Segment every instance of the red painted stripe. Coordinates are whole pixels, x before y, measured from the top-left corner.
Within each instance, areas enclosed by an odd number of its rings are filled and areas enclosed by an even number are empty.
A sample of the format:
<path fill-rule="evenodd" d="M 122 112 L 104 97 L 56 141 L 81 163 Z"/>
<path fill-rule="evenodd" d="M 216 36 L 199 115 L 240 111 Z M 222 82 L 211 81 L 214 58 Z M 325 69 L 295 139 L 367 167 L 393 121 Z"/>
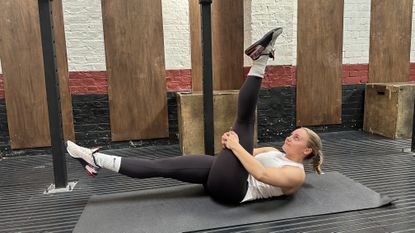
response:
<path fill-rule="evenodd" d="M 0 98 L 4 98 L 4 78 L 3 74 L 0 74 Z"/>
<path fill-rule="evenodd" d="M 191 88 L 192 83 L 191 76 L 191 70 L 189 69 L 184 69 L 182 70 L 166 70 L 166 85 L 167 91 L 173 91 L 190 90 Z"/>
<path fill-rule="evenodd" d="M 92 71 L 88 72 L 69 72 L 69 85 L 71 93 L 75 95 L 88 94 L 108 94 L 108 83 L 107 78 L 106 71 Z"/>
<path fill-rule="evenodd" d="M 70 72 L 69 77 L 69 83 L 71 94 L 75 95 L 90 94 L 108 94 L 108 83 L 107 76 L 105 71 L 86 71 L 84 72 Z M 296 66 L 290 65 L 279 65 L 277 66 L 267 66 L 266 75 L 265 79 L 263 80 L 262 87 L 267 88 L 285 86 L 296 86 Z M 166 70 L 166 90 L 170 91 L 191 90 L 191 69 L 183 69 L 181 70 Z M 363 84 L 368 82 L 368 64 L 343 64 L 342 79 L 342 85 L 355 84 Z M 415 81 L 415 63 L 410 64 L 409 77 L 408 81 Z M 4 75 L 0 74 L 0 98 L 4 98 Z M 244 67 L 244 74 L 245 78 L 249 71 L 249 67 Z"/>
<path fill-rule="evenodd" d="M 409 81 L 415 81 L 415 63 L 411 63 L 410 66 L 409 77 Z"/>
<path fill-rule="evenodd" d="M 358 84 L 367 83 L 368 81 L 368 71 L 369 67 L 368 64 L 343 64 L 342 79 L 342 84 Z"/>

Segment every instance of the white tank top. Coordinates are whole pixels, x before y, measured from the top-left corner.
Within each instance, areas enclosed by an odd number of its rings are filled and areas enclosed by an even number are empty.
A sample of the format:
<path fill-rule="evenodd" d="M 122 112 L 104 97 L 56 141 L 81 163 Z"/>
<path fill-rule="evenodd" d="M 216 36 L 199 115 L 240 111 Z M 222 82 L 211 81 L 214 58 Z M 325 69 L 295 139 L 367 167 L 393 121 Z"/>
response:
<path fill-rule="evenodd" d="M 264 183 L 257 180 L 250 174 L 247 179 L 248 183 L 248 189 L 246 194 L 244 198 L 240 203 L 253 200 L 272 197 L 284 195 L 281 188 Z M 255 156 L 255 159 L 259 161 L 263 166 L 268 167 L 272 167 L 279 168 L 285 166 L 293 166 L 298 167 L 304 169 L 303 164 L 289 160 L 285 155 L 285 154 L 279 151 L 269 151 L 271 152 L 262 153 Z"/>

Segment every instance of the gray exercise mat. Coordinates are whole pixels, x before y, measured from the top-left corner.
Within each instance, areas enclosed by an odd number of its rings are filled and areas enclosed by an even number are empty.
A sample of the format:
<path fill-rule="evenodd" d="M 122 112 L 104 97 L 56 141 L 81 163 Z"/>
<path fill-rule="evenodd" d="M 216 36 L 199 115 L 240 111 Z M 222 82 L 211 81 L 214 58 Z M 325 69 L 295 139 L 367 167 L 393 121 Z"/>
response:
<path fill-rule="evenodd" d="M 85 233 L 100 232 L 145 232 L 164 233 L 181 232 L 253 223 L 299 217 L 327 214 L 378 207 L 388 204 L 392 201 L 389 197 L 383 196 L 345 176 L 337 172 L 329 172 L 323 175 L 308 174 L 304 185 L 295 195 L 245 203 L 237 206 L 224 205 L 217 202 L 205 194 L 201 185 L 188 185 L 149 190 L 105 195 L 96 195 L 91 197 L 73 232 Z"/>

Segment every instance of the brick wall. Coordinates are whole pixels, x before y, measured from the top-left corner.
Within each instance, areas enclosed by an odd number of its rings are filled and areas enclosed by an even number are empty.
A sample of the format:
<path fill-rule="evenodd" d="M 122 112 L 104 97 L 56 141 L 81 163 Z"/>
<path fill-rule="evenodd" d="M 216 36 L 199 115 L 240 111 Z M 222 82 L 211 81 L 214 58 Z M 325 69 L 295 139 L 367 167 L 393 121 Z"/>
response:
<path fill-rule="evenodd" d="M 102 71 L 106 70 L 101 7 L 101 0 L 63 0 L 65 31 L 67 46 L 69 71 Z M 268 29 L 277 26 L 284 26 L 284 33 L 279 40 L 276 48 L 278 52 L 278 59 L 271 61 L 271 65 L 296 65 L 297 1 L 273 0 L 244 0 L 245 6 L 245 16 L 244 20 L 245 30 L 245 47 L 260 36 Z M 165 62 L 167 70 L 181 70 L 190 69 L 190 38 L 188 12 L 189 14 L 188 0 L 162 0 L 162 7 L 165 50 Z M 344 0 L 344 19 L 343 64 L 367 64 L 369 53 L 370 13 L 370 0 Z M 412 34 L 411 61 L 415 61 L 415 23 L 412 23 Z M 249 65 L 249 61 L 245 61 L 245 65 Z M 2 73 L 0 64 L 0 74 Z"/>
<path fill-rule="evenodd" d="M 261 142 L 267 142 L 284 139 L 290 132 L 296 128 L 296 116 L 295 87 L 273 87 L 275 88 L 263 89 L 260 92 L 258 106 L 258 140 Z M 342 90 L 342 123 L 337 125 L 325 125 L 310 127 L 318 132 L 338 131 L 343 130 L 361 129 L 363 126 L 364 89 L 365 85 L 343 85 Z"/>
<path fill-rule="evenodd" d="M 74 120 L 75 137 L 77 142 L 83 145 L 92 147 L 102 145 L 107 149 L 112 148 L 138 147 L 149 145 L 156 145 L 177 144 L 179 139 L 178 134 L 177 105 L 175 92 L 167 92 L 169 132 L 169 138 L 146 140 L 136 140 L 120 142 L 111 142 L 110 122 L 108 100 L 108 95 L 104 94 L 96 94 L 74 95 L 72 97 Z M 295 111 L 296 107 L 295 98 L 295 87 L 291 86 L 275 87 L 261 89 L 259 94 L 258 109 L 258 138 L 259 142 L 268 142 L 282 139 L 295 128 Z M 312 128 L 319 132 L 358 129 L 362 128 L 363 115 L 364 85 L 343 85 L 342 124 L 336 125 L 325 125 Z M 5 156 L 9 156 L 50 153 L 50 148 L 41 148 L 18 150 L 11 150 L 9 144 L 9 139 L 5 109 L 4 99 L 0 99 L 0 157 Z"/>
<path fill-rule="evenodd" d="M 108 84 L 107 76 L 105 71 L 92 71 L 86 72 L 81 71 L 77 72 L 70 72 L 69 81 L 70 90 L 72 95 L 95 94 L 107 94 Z M 268 88 L 286 86 L 296 86 L 296 67 L 291 65 L 272 65 L 267 67 L 266 76 L 262 84 L 262 88 Z M 191 88 L 191 70 L 187 69 L 181 70 L 166 70 L 166 90 L 172 92 L 192 89 Z M 343 85 L 360 84 L 365 84 L 368 80 L 368 64 L 343 64 L 342 81 Z M 409 81 L 415 81 L 415 64 L 410 64 L 409 75 Z M 0 99 L 4 98 L 4 76 L 0 74 Z M 246 76 L 249 70 L 249 67 L 244 67 L 244 76 Z"/>
<path fill-rule="evenodd" d="M 277 58 L 275 61 L 270 61 L 269 65 L 288 65 L 295 64 L 296 50 L 296 19 L 297 1 L 275 0 L 253 0 L 249 1 L 245 1 L 245 4 L 251 4 L 251 10 L 250 14 L 251 22 L 251 28 L 250 37 L 254 41 L 262 37 L 264 33 L 270 29 L 278 26 L 283 28 L 284 32 L 278 39 L 276 44 Z"/>
<path fill-rule="evenodd" d="M 9 138 L 7 121 L 6 108 L 5 103 L 5 99 L 0 99 L 0 157 L 10 151 L 9 146 Z"/>
<path fill-rule="evenodd" d="M 100 71 L 105 70 L 105 58 L 100 0 L 63 0 L 65 27 L 70 71 Z M 276 49 L 278 53 L 278 59 L 271 61 L 271 65 L 296 65 L 297 1 L 273 0 L 244 0 L 245 6 L 245 16 L 244 20 L 245 30 L 245 46 L 261 36 L 267 30 L 276 26 L 284 26 L 284 33 L 279 40 Z M 188 0 L 162 0 L 162 6 L 166 69 L 171 70 L 177 70 L 190 69 L 190 38 L 188 12 L 189 14 Z M 343 64 L 367 64 L 369 55 L 370 13 L 370 0 L 344 0 Z M 415 46 L 411 48 L 411 61 L 415 61 Z M 412 30 L 412 44 L 415 44 L 415 30 Z M 244 61 L 247 66 L 249 61 Z M 411 25 L 415 28 L 415 22 Z"/>
<path fill-rule="evenodd" d="M 65 33 L 66 39 L 69 70 L 72 71 L 88 71 L 105 70 L 105 60 L 104 43 L 102 22 L 101 1 L 99 0 L 90 0 L 86 1 L 82 0 L 63 0 L 64 20 Z"/>
<path fill-rule="evenodd" d="M 369 49 L 370 27 L 370 9 L 371 1 L 361 0 L 344 0 L 344 17 L 343 40 L 343 64 L 365 64 L 369 63 Z"/>
<path fill-rule="evenodd" d="M 71 72 L 69 78 L 70 86 L 70 90 L 73 95 L 86 94 L 106 94 L 108 87 L 108 82 L 106 72 L 102 71 L 93 71 L 89 72 Z M 166 87 L 167 91 L 191 90 L 191 70 L 186 70 L 166 70 Z"/>
<path fill-rule="evenodd" d="M 115 148 L 126 145 L 135 146 L 167 144 L 178 144 L 178 128 L 177 115 L 176 92 L 167 92 L 169 134 L 169 138 L 131 141 L 127 142 L 111 142 L 111 135 L 110 124 L 109 109 L 108 96 L 100 94 L 93 94 L 74 96 L 72 101 L 73 103 L 75 134 L 76 140 L 81 142 L 85 145 L 93 146 L 96 145 L 102 145 L 108 148 Z"/>
<path fill-rule="evenodd" d="M 0 74 L 0 100 L 2 97 L 3 99 L 5 95 L 4 94 L 4 78 L 2 74 Z"/>
<path fill-rule="evenodd" d="M 415 64 L 410 64 L 410 65 L 409 80 L 411 81 L 415 81 Z"/>
<path fill-rule="evenodd" d="M 108 82 L 106 72 L 102 71 L 94 71 L 90 72 L 70 72 L 69 78 L 69 82 L 70 90 L 73 95 L 86 94 L 106 94 L 108 91 Z"/>
<path fill-rule="evenodd" d="M 342 66 L 342 76 L 342 83 L 345 84 L 358 84 L 367 83 L 368 79 L 369 65 L 365 64 L 359 64 L 355 65 L 347 64 Z"/>
<path fill-rule="evenodd" d="M 166 85 L 167 91 L 176 91 L 187 90 L 191 90 L 192 85 L 191 74 L 191 70 L 187 69 L 183 70 L 167 70 L 166 73 Z"/>
<path fill-rule="evenodd" d="M 101 9 L 101 0 L 63 0 L 64 18 L 70 76 L 69 80 L 72 96 L 77 140 L 78 139 L 89 145 L 106 143 L 109 139 L 108 100 L 107 92 L 108 84 L 105 69 L 105 57 Z M 261 36 L 268 29 L 277 26 L 284 26 L 284 34 L 280 37 L 276 46 L 277 54 L 277 59 L 270 62 L 260 95 L 259 110 L 260 133 L 258 138 L 262 141 L 273 140 L 290 131 L 295 123 L 295 103 L 296 67 L 297 1 L 273 0 L 244 0 L 245 47 Z M 368 68 L 370 20 L 370 0 L 345 0 L 344 11 L 343 72 L 342 76 L 343 90 L 343 124 L 331 126 L 320 126 L 315 129 L 323 131 L 347 128 L 361 128 L 362 124 L 363 90 L 368 78 Z M 177 141 L 177 113 L 175 99 L 175 91 L 191 89 L 190 50 L 190 41 L 188 14 L 188 0 L 162 0 L 163 25 L 166 72 L 166 89 L 168 93 L 170 138 L 159 141 L 144 141 L 132 142 L 137 144 L 160 143 L 171 143 Z M 4 81 L 0 64 L 0 151 L 8 151 L 8 134 L 4 95 Z M 415 81 L 415 64 L 410 64 L 410 80 Z M 411 46 L 411 61 L 415 62 L 415 46 Z M 412 31 L 412 44 L 415 44 L 415 27 Z M 245 65 L 249 66 L 249 59 L 245 59 Z M 123 144 L 112 143 L 111 147 Z M 250 68 L 245 68 L 245 76 Z"/>

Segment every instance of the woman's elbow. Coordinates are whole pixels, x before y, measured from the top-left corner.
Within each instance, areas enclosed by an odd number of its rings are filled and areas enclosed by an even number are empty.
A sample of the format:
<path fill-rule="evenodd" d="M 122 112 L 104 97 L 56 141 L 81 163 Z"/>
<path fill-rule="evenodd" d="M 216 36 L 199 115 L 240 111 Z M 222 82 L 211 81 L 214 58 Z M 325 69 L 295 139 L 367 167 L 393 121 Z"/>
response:
<path fill-rule="evenodd" d="M 266 174 L 265 175 L 265 171 L 260 170 L 258 171 L 257 171 L 252 174 L 251 175 L 257 180 L 263 182 L 264 178 Z"/>

